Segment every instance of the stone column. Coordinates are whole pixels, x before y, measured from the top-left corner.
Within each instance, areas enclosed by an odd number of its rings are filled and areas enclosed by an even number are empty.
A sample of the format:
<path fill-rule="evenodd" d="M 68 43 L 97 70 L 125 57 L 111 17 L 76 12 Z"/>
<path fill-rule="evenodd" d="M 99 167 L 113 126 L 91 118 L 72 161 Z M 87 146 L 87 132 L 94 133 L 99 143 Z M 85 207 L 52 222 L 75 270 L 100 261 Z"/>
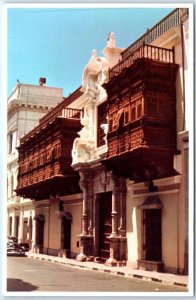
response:
<path fill-rule="evenodd" d="M 113 181 L 113 185 L 112 208 L 112 233 L 109 238 L 110 240 L 110 258 L 106 261 L 106 265 L 112 265 L 110 266 L 120 265 L 118 266 L 126 265 L 127 248 L 126 227 L 126 190 L 127 192 L 126 185 L 126 179 L 124 178 L 118 178 L 114 176 L 112 176 Z"/>
<path fill-rule="evenodd" d="M 82 188 L 83 192 L 83 204 L 82 221 L 82 235 L 86 235 L 88 234 L 87 230 L 88 232 L 88 222 L 87 217 L 88 219 L 87 210 L 87 190 L 88 184 L 87 180 L 80 180 L 80 187 Z"/>
<path fill-rule="evenodd" d="M 24 225 L 23 220 L 24 212 L 24 208 L 25 207 L 21 206 L 20 215 L 20 219 L 19 223 L 20 221 L 19 232 L 19 237 L 18 241 L 21 242 L 23 242 L 23 223 Z"/>
<path fill-rule="evenodd" d="M 36 237 L 36 222 L 33 217 L 32 222 L 32 239 L 31 252 L 33 252 L 34 254 L 35 250 L 36 240 L 35 241 Z"/>
<path fill-rule="evenodd" d="M 82 232 L 80 236 L 81 244 L 80 253 L 76 258 L 76 260 L 80 261 L 93 260 L 93 245 L 94 239 L 92 225 L 92 218 L 93 214 L 90 210 L 92 209 L 92 205 L 89 205 L 89 201 L 92 201 L 92 191 L 90 187 L 91 175 L 88 171 L 89 170 L 85 170 L 85 172 L 80 172 L 80 186 L 83 191 L 83 202 L 82 223 Z M 89 223 L 89 228 L 88 226 Z"/>
<path fill-rule="evenodd" d="M 32 246 L 32 236 L 33 238 L 32 234 L 33 226 L 32 217 L 32 213 L 30 210 L 29 223 L 29 245 L 31 250 Z"/>
<path fill-rule="evenodd" d="M 119 249 L 118 230 L 118 195 L 119 191 L 118 186 L 118 179 L 117 177 L 113 175 L 112 177 L 113 181 L 112 201 L 112 210 L 111 214 L 112 218 L 112 232 L 109 238 L 110 242 L 110 258 L 108 259 L 107 260 L 105 264 L 108 265 L 112 266 L 116 266 L 117 264 L 118 257 L 119 253 Z"/>
<path fill-rule="evenodd" d="M 87 192 L 88 204 L 88 211 L 89 219 L 88 232 L 91 237 L 93 234 L 93 226 L 94 228 L 93 221 L 93 215 L 94 199 L 94 195 L 92 189 L 91 190 L 88 194 Z"/>
<path fill-rule="evenodd" d="M 119 197 L 119 226 L 118 230 L 119 234 L 119 264 L 122 265 L 126 265 L 127 249 L 126 227 L 126 194 L 127 190 L 126 185 L 126 179 L 124 178 L 120 178 Z"/>
<path fill-rule="evenodd" d="M 111 211 L 112 219 L 112 232 L 110 237 L 117 237 L 118 235 L 118 213 L 117 211 L 118 207 L 117 209 L 118 204 L 117 206 L 118 200 L 118 189 L 116 186 L 113 191 L 112 198 L 112 213 Z"/>
<path fill-rule="evenodd" d="M 120 180 L 119 195 L 119 227 L 118 229 L 120 238 L 121 237 L 125 237 L 126 235 L 126 194 L 127 190 L 126 185 L 126 180 L 125 178 L 121 178 Z"/>
<path fill-rule="evenodd" d="M 35 213 L 35 205 L 36 201 L 34 200 L 32 200 L 32 235 L 31 246 L 31 250 L 29 251 L 34 252 L 34 247 L 36 243 L 35 241 L 36 235 L 36 223 L 34 219 Z"/>
<path fill-rule="evenodd" d="M 12 228 L 12 236 L 15 237 L 16 237 L 16 213 L 15 209 L 13 209 L 13 213 Z"/>

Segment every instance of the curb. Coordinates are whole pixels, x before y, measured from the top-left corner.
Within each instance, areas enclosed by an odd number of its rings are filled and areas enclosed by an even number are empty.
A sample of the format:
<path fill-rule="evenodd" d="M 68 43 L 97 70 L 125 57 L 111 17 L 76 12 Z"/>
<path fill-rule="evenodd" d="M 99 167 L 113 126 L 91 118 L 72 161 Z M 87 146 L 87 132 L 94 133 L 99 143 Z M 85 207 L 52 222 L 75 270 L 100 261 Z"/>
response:
<path fill-rule="evenodd" d="M 88 270 L 106 273 L 108 273 L 112 275 L 120 276 L 128 278 L 131 278 L 138 279 L 151 282 L 155 282 L 165 284 L 176 286 L 180 286 L 186 288 L 188 288 L 188 284 L 175 281 L 168 280 L 156 278 L 157 277 L 150 277 L 150 276 L 135 274 L 129 272 L 131 271 L 123 272 L 117 270 L 113 270 L 107 269 L 103 267 L 99 267 L 83 265 L 72 263 L 71 263 L 64 261 L 59 261 L 54 259 L 42 257 L 40 257 L 29 254 L 27 257 L 32 258 L 38 260 L 46 261 L 59 264 L 68 266 L 69 267 L 73 267 L 75 268 Z"/>

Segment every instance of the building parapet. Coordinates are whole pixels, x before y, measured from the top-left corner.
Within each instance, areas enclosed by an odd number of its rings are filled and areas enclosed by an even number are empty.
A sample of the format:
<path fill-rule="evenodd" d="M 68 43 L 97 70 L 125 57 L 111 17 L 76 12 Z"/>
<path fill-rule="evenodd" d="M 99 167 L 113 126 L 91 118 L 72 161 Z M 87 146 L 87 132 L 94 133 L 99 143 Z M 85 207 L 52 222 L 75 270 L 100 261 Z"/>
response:
<path fill-rule="evenodd" d="M 171 28 L 180 25 L 180 10 L 181 9 L 177 8 L 168 15 L 158 23 L 150 29 L 138 39 L 122 52 L 122 57 L 123 59 L 127 57 L 132 53 L 144 43 L 149 44 L 166 32 Z"/>

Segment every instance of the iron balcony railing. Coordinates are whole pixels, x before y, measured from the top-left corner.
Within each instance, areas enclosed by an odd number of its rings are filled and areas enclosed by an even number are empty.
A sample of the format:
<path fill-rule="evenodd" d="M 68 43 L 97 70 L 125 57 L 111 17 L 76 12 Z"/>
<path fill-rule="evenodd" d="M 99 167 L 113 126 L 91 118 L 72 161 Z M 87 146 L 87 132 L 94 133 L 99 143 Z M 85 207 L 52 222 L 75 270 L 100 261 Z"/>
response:
<path fill-rule="evenodd" d="M 133 43 L 127 48 L 122 52 L 122 59 L 124 59 L 127 57 L 139 47 L 144 43 L 146 44 L 150 44 L 156 39 L 166 32 L 171 28 L 180 25 L 180 10 L 181 9 L 177 8 L 168 15 L 158 23 L 150 29 L 137 40 Z"/>
<path fill-rule="evenodd" d="M 170 49 L 158 47 L 157 46 L 147 45 L 143 43 L 142 46 L 139 47 L 132 53 L 127 57 L 119 62 L 119 63 L 109 70 L 109 80 L 110 80 L 115 76 L 119 75 L 124 69 L 130 67 L 137 59 L 142 58 L 146 58 L 162 62 L 169 63 L 174 63 L 175 61 L 174 52 L 174 48 Z"/>

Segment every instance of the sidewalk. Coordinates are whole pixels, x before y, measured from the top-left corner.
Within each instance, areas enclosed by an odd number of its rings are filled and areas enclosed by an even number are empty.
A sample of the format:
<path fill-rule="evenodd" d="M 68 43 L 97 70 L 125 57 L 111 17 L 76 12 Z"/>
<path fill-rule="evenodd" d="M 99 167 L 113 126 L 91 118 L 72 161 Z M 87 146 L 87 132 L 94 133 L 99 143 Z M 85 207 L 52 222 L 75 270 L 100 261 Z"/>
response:
<path fill-rule="evenodd" d="M 106 266 L 103 264 L 101 264 L 93 262 L 79 262 L 73 259 L 64 258 L 60 257 L 47 255 L 43 254 L 39 254 L 28 252 L 27 251 L 26 255 L 31 258 L 38 259 L 55 263 L 63 264 L 67 266 L 81 268 L 89 270 L 104 272 L 106 272 L 114 275 L 123 276 L 131 278 L 135 278 L 144 280 L 157 282 L 165 284 L 182 286 L 183 287 L 188 287 L 188 275 L 178 275 L 166 273 L 162 273 L 146 271 L 142 270 L 135 269 L 128 266 L 122 267 L 114 267 Z"/>

